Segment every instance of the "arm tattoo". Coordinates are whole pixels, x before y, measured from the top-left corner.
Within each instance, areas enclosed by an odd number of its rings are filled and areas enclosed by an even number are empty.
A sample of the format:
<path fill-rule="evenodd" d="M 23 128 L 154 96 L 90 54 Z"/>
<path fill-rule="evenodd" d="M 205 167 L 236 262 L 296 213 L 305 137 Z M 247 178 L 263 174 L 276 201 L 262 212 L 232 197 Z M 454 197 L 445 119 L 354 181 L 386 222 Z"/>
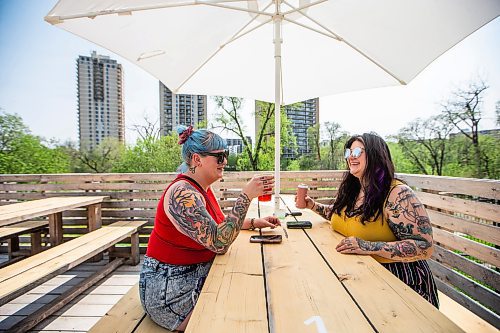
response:
<path fill-rule="evenodd" d="M 326 219 L 330 219 L 332 211 L 332 205 L 328 205 L 317 203 L 316 204 L 314 207 L 314 211 L 321 216 Z"/>
<path fill-rule="evenodd" d="M 428 255 L 428 249 L 432 247 L 432 227 L 424 207 L 419 201 L 412 190 L 406 186 L 400 188 L 396 188 L 399 192 L 394 201 L 388 200 L 386 206 L 389 216 L 387 221 L 389 226 L 398 240 L 393 242 L 386 242 L 380 250 L 389 253 L 391 258 L 396 258 L 403 261 L 408 261 L 417 260 L 424 258 Z"/>
<path fill-rule="evenodd" d="M 216 253 L 225 253 L 234 240 L 237 236 L 242 226 L 250 201 L 246 195 L 242 193 L 238 198 L 232 210 L 218 226 L 206 209 L 202 194 L 197 191 L 190 183 L 180 183 L 171 190 L 168 200 L 168 213 L 173 217 L 172 221 L 182 233 L 189 237 L 208 249 Z"/>

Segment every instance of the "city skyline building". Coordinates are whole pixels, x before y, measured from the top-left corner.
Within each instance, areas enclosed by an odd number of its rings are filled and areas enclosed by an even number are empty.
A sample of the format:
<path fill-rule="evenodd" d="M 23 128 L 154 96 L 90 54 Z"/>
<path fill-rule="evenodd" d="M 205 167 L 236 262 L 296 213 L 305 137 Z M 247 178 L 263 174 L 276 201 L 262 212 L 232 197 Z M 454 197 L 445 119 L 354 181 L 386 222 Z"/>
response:
<path fill-rule="evenodd" d="M 99 55 L 94 50 L 89 57 L 80 55 L 77 60 L 77 85 L 79 138 L 80 150 L 90 150 L 96 148 L 107 137 L 115 138 L 120 142 L 124 143 L 125 139 L 125 122 L 123 96 L 123 74 L 122 65 L 108 56 Z"/>
<path fill-rule="evenodd" d="M 287 147 L 282 147 L 283 149 L 282 157 L 288 159 L 297 158 L 298 156 L 307 155 L 312 152 L 312 143 L 309 143 L 307 132 L 308 128 L 317 124 L 319 124 L 319 98 L 315 98 L 285 106 L 285 113 L 288 119 L 291 123 L 293 133 L 296 138 L 297 148 L 297 154 L 291 149 Z M 258 117 L 255 117 L 255 137 L 257 137 L 260 126 Z M 255 105 L 256 111 L 258 107 L 256 100 Z"/>
<path fill-rule="evenodd" d="M 170 134 L 178 125 L 193 126 L 197 126 L 199 123 L 207 120 L 207 95 L 197 95 L 175 94 L 159 80 L 159 93 L 160 127 L 160 133 L 165 136 Z"/>

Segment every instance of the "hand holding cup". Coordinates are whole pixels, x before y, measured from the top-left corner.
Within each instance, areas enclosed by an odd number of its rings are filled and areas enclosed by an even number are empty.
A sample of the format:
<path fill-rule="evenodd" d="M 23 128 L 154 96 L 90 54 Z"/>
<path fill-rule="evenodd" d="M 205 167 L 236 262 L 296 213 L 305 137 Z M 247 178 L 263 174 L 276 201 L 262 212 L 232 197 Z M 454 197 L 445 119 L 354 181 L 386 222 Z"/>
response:
<path fill-rule="evenodd" d="M 274 175 L 255 175 L 245 186 L 242 191 L 251 199 L 262 196 L 269 196 L 269 201 L 270 201 L 274 186 Z"/>

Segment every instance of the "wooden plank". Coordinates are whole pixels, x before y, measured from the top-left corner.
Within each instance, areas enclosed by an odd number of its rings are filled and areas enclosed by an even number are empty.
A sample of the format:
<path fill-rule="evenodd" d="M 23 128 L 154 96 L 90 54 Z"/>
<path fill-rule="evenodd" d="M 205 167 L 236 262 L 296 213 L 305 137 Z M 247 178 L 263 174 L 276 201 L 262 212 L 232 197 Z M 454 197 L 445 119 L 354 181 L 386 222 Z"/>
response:
<path fill-rule="evenodd" d="M 0 272 L 0 299 L 4 302 L 10 296 L 26 287 L 30 287 L 42 278 L 53 273 L 61 270 L 65 271 L 92 257 L 95 254 L 108 248 L 115 243 L 129 236 L 139 228 L 143 222 L 139 221 L 119 223 L 115 226 L 104 227 L 93 232 L 80 237 L 70 242 L 64 243 L 58 246 L 4 268 Z"/>
<path fill-rule="evenodd" d="M 187 333 L 208 332 L 268 332 L 266 303 L 260 245 L 249 243 L 248 239 L 254 232 L 243 230 L 225 255 L 218 255 L 214 261 L 186 330 Z"/>
<path fill-rule="evenodd" d="M 132 333 L 143 318 L 144 318 L 145 314 L 139 299 L 139 295 L 138 282 L 122 297 L 118 303 L 113 306 L 113 308 L 108 311 L 105 316 L 100 319 L 89 331 L 89 333 L 115 332 L 118 333 Z"/>
<path fill-rule="evenodd" d="M 475 333 L 498 333 L 498 330 L 481 318 L 475 314 L 465 308 L 450 298 L 442 292 L 438 292 L 439 296 L 440 306 L 440 311 L 452 320 L 466 332 Z"/>
<path fill-rule="evenodd" d="M 306 235 L 302 230 L 288 230 L 289 239 L 285 238 L 284 243 L 274 246 L 264 244 L 264 253 L 269 309 L 269 317 L 271 332 L 313 332 L 317 331 L 315 324 L 308 322 L 316 318 L 321 321 L 328 332 L 376 332 L 333 273 L 325 263 Z M 341 305 L 342 311 L 333 311 Z"/>
<path fill-rule="evenodd" d="M 158 325 L 151 320 L 149 316 L 145 316 L 139 325 L 134 332 L 135 333 L 165 333 L 172 332 Z M 205 329 L 201 332 L 208 332 L 211 330 L 205 330 Z M 178 331 L 172 331 L 175 332 L 180 332 Z M 225 332 L 227 331 L 223 331 L 221 332 Z"/>
<path fill-rule="evenodd" d="M 13 333 L 20 333 L 28 331 L 70 302 L 84 291 L 101 280 L 108 275 L 119 266 L 123 264 L 124 259 L 116 259 L 109 263 L 94 274 L 86 278 L 85 280 L 66 291 L 56 299 L 45 305 L 21 321 L 15 324 L 10 330 Z"/>
<path fill-rule="evenodd" d="M 443 248 L 435 244 L 432 259 L 436 260 L 437 262 L 446 264 L 448 266 L 454 267 L 462 271 L 476 279 L 490 286 L 496 290 L 500 290 L 500 273 L 486 267 L 453 252 Z"/>
<path fill-rule="evenodd" d="M 32 231 L 39 230 L 48 227 L 48 221 L 25 221 L 27 222 L 18 223 L 14 225 L 3 227 L 0 228 L 0 240 L 8 238 L 15 235 L 20 235 L 28 233 Z"/>
<path fill-rule="evenodd" d="M 334 248 L 343 237 L 339 234 L 332 231 L 329 222 L 315 222 L 312 229 L 306 231 L 321 252 L 323 256 L 359 305 L 367 315 L 372 323 L 379 332 L 400 332 L 407 331 L 410 326 L 413 332 L 463 332 L 460 328 L 441 313 L 432 305 L 393 275 L 381 265 L 369 256 L 353 255 L 346 255 L 338 253 Z M 308 210 L 306 216 L 313 221 L 318 221 L 318 217 L 314 217 Z"/>
<path fill-rule="evenodd" d="M 422 175 L 406 174 L 398 174 L 395 175 L 409 184 L 409 186 L 438 191 L 444 191 L 453 193 L 470 195 L 480 197 L 500 200 L 500 181 L 496 180 L 452 177 Z"/>
<path fill-rule="evenodd" d="M 57 197 L 13 204 L 0 207 L 0 226 L 7 225 L 41 216 L 48 215 L 83 206 L 95 204 L 103 201 L 107 197 L 103 196 L 89 196 L 85 197 L 79 196 L 81 197 Z"/>
<path fill-rule="evenodd" d="M 70 183 L 52 183 L 48 184 L 42 183 L 16 184 L 0 184 L 0 191 L 26 191 L 30 192 L 53 191 L 79 190 L 84 191 L 108 190 L 125 191 L 135 190 L 142 191 L 163 191 L 168 184 L 163 182 L 159 183 L 134 183 L 126 182 L 103 183 L 91 182 L 92 183 L 84 182 L 72 182 Z"/>
<path fill-rule="evenodd" d="M 496 205 L 457 198 L 429 193 L 421 192 L 417 192 L 417 197 L 426 205 L 438 208 L 468 215 L 496 222 L 500 222 L 500 205 Z"/>
<path fill-rule="evenodd" d="M 463 276 L 441 264 L 433 260 L 428 260 L 429 265 L 432 270 L 435 277 L 458 288 L 481 304 L 491 308 L 497 308 L 500 304 L 500 296 L 493 291 L 488 289 L 468 278 Z"/>
<path fill-rule="evenodd" d="M 433 225 L 436 225 L 451 231 L 456 231 L 473 236 L 482 240 L 490 242 L 494 244 L 500 244 L 500 228 L 492 225 L 487 225 L 464 219 L 428 209 L 427 211 L 430 219 Z"/>
<path fill-rule="evenodd" d="M 434 241 L 442 244 L 465 253 L 465 254 L 470 255 L 485 262 L 492 264 L 497 267 L 500 267 L 500 250 L 459 236 L 442 229 L 433 228 L 433 235 Z"/>
<path fill-rule="evenodd" d="M 469 297 L 459 292 L 455 289 L 449 285 L 439 279 L 436 279 L 436 284 L 439 290 L 458 303 L 467 309 L 494 326 L 498 329 L 500 329 L 500 317 L 496 314 L 488 309 L 484 307 Z"/>

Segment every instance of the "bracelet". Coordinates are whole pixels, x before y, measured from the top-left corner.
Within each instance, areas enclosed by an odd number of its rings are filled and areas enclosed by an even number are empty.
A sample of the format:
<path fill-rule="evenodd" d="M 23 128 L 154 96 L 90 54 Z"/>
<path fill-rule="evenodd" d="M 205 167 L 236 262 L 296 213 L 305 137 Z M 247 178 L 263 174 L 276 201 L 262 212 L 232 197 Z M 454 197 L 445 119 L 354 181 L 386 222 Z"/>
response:
<path fill-rule="evenodd" d="M 249 230 L 255 230 L 254 222 L 255 218 L 251 218 L 250 221 L 250 226 Z"/>

